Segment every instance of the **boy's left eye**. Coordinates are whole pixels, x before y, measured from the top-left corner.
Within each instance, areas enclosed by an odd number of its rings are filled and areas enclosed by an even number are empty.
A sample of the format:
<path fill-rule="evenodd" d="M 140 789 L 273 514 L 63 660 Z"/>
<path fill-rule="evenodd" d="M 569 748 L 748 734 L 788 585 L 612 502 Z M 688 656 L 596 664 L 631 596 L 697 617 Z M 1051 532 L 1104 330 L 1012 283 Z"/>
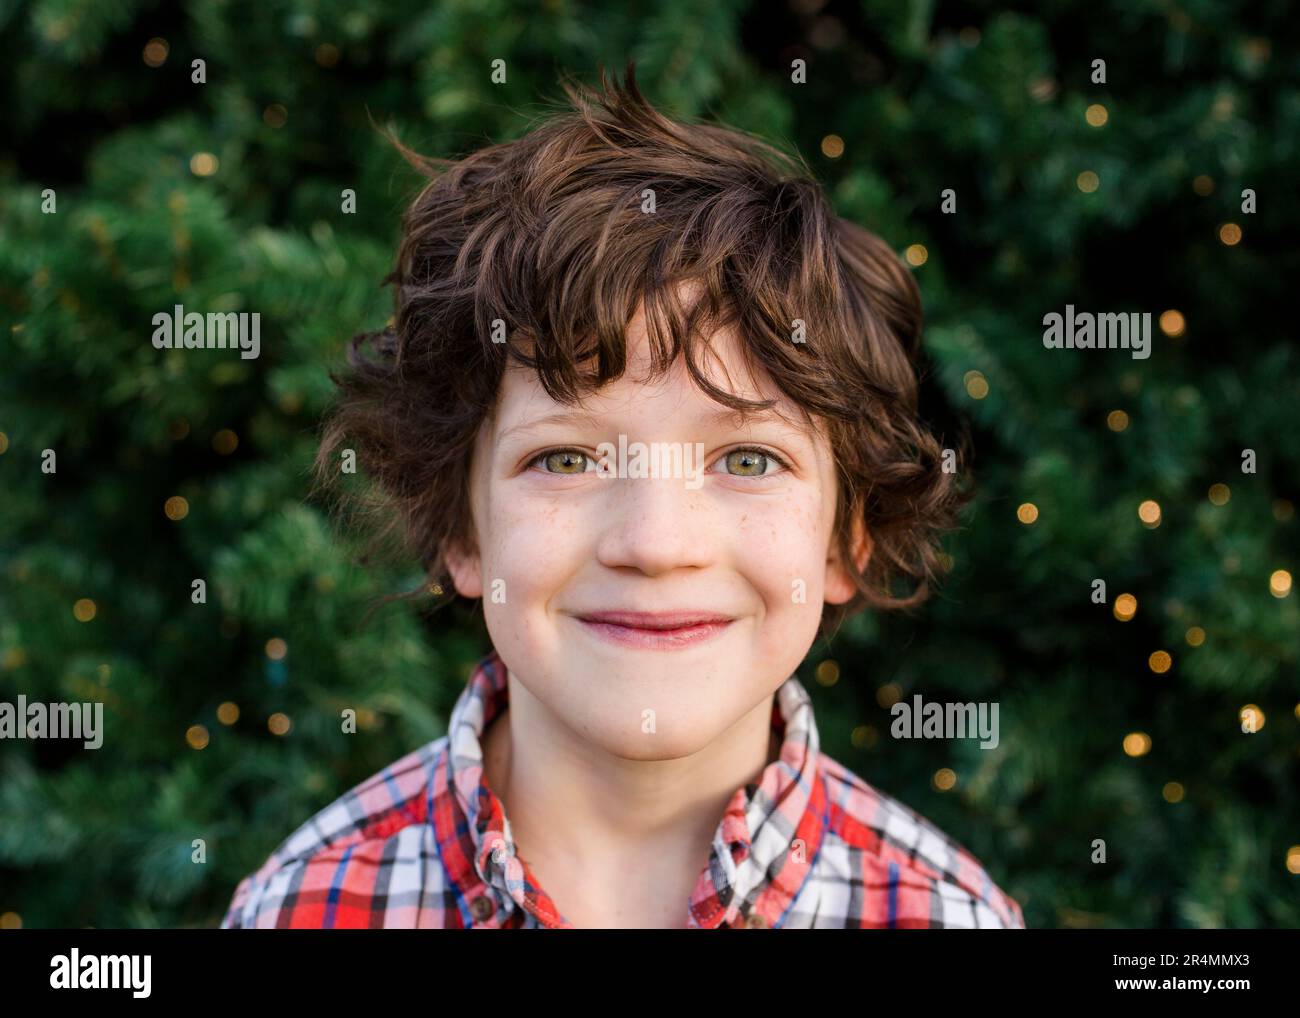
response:
<path fill-rule="evenodd" d="M 743 447 L 724 454 L 717 462 L 724 464 L 727 473 L 733 476 L 750 477 L 768 476 L 788 467 L 781 458 L 766 450 L 754 447 Z"/>

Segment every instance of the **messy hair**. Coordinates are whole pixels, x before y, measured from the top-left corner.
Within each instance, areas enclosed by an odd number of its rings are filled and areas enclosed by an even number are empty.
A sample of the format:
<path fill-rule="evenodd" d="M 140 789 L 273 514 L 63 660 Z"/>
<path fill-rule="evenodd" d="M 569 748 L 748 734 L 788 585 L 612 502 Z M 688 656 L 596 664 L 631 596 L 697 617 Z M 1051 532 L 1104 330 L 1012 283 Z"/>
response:
<path fill-rule="evenodd" d="M 697 362 L 715 328 L 735 327 L 749 369 L 761 369 L 806 416 L 824 424 L 839 481 L 833 541 L 858 590 L 849 604 L 824 608 L 824 631 L 863 607 L 910 608 L 926 599 L 947 565 L 938 541 L 969 497 L 940 466 L 943 448 L 919 419 L 917 367 L 922 321 L 919 293 L 910 272 L 880 237 L 834 213 L 806 163 L 749 134 L 715 125 L 669 119 L 642 97 L 630 62 L 622 85 L 601 70 L 597 89 L 563 81 L 569 104 L 514 141 L 487 146 L 457 160 L 422 157 L 394 140 L 407 159 L 430 178 L 405 212 L 395 268 L 383 282 L 395 284 L 395 313 L 388 328 L 353 339 L 346 369 L 333 375 L 339 396 L 326 422 L 316 465 L 322 482 L 337 478 L 336 453 L 344 445 L 355 449 L 386 524 L 381 530 L 418 556 L 427 574 L 420 590 L 452 592 L 445 551 L 478 548 L 469 499 L 470 460 L 480 425 L 493 414 L 504 370 L 511 361 L 533 370 L 550 397 L 569 406 L 626 370 L 625 328 L 644 301 L 653 379 L 682 359 L 693 380 L 710 398 L 741 413 L 770 407 L 714 387 Z M 856 570 L 851 546 L 855 520 L 866 527 L 872 550 L 865 570 Z M 647 188 L 654 192 L 654 214 L 642 210 Z M 679 283 L 695 284 L 687 300 Z"/>

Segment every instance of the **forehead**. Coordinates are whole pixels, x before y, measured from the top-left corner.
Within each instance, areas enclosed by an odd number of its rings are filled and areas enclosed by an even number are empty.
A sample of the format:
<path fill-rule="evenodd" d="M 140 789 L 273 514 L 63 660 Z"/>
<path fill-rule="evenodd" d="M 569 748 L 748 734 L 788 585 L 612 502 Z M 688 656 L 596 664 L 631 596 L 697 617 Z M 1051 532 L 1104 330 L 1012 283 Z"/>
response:
<path fill-rule="evenodd" d="M 742 340 L 733 324 L 719 326 L 695 345 L 694 354 L 697 370 L 713 385 L 724 392 L 753 402 L 772 401 L 771 408 L 741 411 L 719 404 L 696 384 L 681 354 L 666 372 L 655 375 L 653 350 L 642 303 L 626 327 L 626 368 L 621 376 L 582 396 L 579 406 L 569 407 L 549 395 L 532 369 L 512 361 L 504 371 L 494 417 L 498 439 L 507 431 L 542 417 L 570 421 L 586 418 L 660 418 L 678 423 L 729 424 L 736 426 L 764 421 L 779 422 L 814 439 L 820 430 L 794 401 L 784 394 L 761 366 L 746 358 Z"/>

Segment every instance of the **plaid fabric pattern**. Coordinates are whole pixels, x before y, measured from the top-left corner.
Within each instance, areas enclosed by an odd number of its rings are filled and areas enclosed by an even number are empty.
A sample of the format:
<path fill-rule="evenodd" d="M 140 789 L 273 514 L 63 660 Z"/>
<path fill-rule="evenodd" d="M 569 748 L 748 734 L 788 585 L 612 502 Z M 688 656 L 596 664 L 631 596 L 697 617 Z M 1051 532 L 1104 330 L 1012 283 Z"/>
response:
<path fill-rule="evenodd" d="M 506 666 L 494 651 L 478 663 L 452 714 L 448 734 L 399 759 L 313 816 L 279 846 L 260 869 L 240 881 L 221 928 L 573 928 L 516 853 L 503 804 L 483 781 L 480 736 L 507 704 Z M 758 781 L 736 790 L 717 825 L 710 856 L 683 911 L 684 927 L 701 928 L 1025 928 L 1020 905 L 994 885 L 978 861 L 932 824 L 820 752 L 811 702 L 805 688 L 792 675 L 774 697 L 772 723 L 781 740 L 780 757 L 766 767 Z"/>

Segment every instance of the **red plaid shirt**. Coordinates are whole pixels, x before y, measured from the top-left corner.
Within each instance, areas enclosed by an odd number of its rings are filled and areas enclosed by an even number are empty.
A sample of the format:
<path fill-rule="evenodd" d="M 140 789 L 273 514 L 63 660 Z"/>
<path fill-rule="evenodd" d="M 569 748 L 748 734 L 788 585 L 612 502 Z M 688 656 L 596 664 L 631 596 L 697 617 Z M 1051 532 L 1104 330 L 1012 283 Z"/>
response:
<path fill-rule="evenodd" d="M 516 853 L 502 804 L 483 779 L 480 736 L 508 702 L 505 666 L 495 651 L 480 661 L 451 715 L 448 734 L 403 757 L 320 811 L 284 841 L 259 870 L 240 881 L 221 927 L 573 928 Z M 684 909 L 684 925 L 691 928 L 1025 928 L 1020 906 L 993 883 L 978 861 L 931 823 L 820 753 L 810 698 L 793 675 L 777 690 L 772 724 L 781 741 L 780 758 L 766 766 L 758 782 L 736 789 L 716 829 L 710 856 Z"/>

